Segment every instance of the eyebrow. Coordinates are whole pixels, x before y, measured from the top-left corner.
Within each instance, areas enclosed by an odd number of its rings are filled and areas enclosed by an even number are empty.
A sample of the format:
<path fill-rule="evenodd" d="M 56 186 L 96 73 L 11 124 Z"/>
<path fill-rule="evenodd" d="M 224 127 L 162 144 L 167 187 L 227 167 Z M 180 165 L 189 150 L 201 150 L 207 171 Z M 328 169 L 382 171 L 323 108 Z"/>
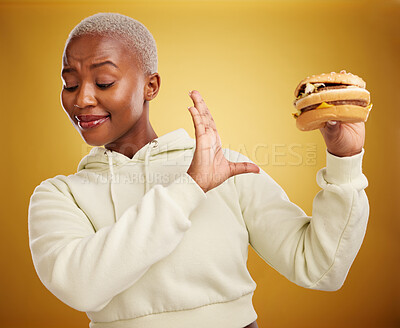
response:
<path fill-rule="evenodd" d="M 119 67 L 111 61 L 107 60 L 102 62 L 96 63 L 90 65 L 90 69 L 92 69 L 100 67 L 106 65 L 111 65 L 116 68 L 119 69 Z M 74 68 L 65 68 L 62 70 L 62 74 L 66 73 L 75 72 L 76 72 L 76 69 Z"/>
<path fill-rule="evenodd" d="M 103 62 L 97 63 L 95 63 L 90 66 L 91 69 L 100 67 L 107 64 L 111 65 L 118 69 L 119 69 L 119 67 L 111 61 L 108 60 Z"/>

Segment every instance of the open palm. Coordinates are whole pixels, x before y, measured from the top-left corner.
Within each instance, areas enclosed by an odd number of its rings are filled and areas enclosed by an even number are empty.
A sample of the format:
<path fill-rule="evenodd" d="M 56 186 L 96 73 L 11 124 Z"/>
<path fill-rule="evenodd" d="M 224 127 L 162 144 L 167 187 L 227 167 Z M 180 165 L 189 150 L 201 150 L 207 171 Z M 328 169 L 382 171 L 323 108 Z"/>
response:
<path fill-rule="evenodd" d="M 192 162 L 187 172 L 198 184 L 205 192 L 209 191 L 222 183 L 231 176 L 244 173 L 259 173 L 259 167 L 253 163 L 247 162 L 243 162 L 237 163 L 228 161 L 224 156 L 221 144 L 221 140 L 217 131 L 215 123 L 201 95 L 198 91 L 194 90 L 189 94 L 195 105 L 188 108 L 192 116 L 195 129 L 196 147 Z"/>

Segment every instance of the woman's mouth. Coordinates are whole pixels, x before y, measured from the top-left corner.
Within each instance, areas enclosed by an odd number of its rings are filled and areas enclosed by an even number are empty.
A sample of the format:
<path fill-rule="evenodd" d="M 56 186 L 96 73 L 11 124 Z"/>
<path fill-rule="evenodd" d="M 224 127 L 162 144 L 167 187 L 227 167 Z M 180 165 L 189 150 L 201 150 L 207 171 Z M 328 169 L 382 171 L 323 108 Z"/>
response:
<path fill-rule="evenodd" d="M 101 117 L 101 118 L 89 121 L 85 120 L 85 121 L 79 119 L 79 116 L 78 119 L 78 124 L 80 128 L 85 129 L 89 129 L 100 125 L 109 120 L 110 116 L 105 116 L 107 117 Z"/>

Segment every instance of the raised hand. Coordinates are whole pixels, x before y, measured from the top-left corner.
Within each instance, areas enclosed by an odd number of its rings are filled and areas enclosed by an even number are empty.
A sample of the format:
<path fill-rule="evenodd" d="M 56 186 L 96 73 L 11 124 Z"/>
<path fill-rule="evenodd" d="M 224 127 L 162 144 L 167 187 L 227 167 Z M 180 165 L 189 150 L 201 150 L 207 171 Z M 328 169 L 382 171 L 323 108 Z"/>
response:
<path fill-rule="evenodd" d="M 237 163 L 228 161 L 224 156 L 221 145 L 221 140 L 218 134 L 215 123 L 202 97 L 198 91 L 194 90 L 188 94 L 193 101 L 194 105 L 188 108 L 192 116 L 195 129 L 196 147 L 192 162 L 187 172 L 205 192 L 209 191 L 222 183 L 231 176 L 244 173 L 259 173 L 260 169 L 257 165 L 247 162 L 241 162 Z"/>
<path fill-rule="evenodd" d="M 352 156 L 361 152 L 364 145 L 365 139 L 365 122 L 353 123 L 344 123 L 337 121 L 328 121 L 323 128 L 319 128 L 322 134 L 329 152 L 330 153 L 339 157 Z"/>

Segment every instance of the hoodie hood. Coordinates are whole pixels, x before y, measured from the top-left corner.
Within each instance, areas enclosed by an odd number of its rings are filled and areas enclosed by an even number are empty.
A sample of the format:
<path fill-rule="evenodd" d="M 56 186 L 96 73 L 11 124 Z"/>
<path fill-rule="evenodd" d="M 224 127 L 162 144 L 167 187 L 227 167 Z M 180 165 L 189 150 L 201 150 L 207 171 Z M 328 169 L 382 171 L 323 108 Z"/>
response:
<path fill-rule="evenodd" d="M 114 166 L 120 166 L 129 163 L 144 163 L 144 168 L 146 180 L 145 191 L 146 193 L 149 188 L 149 171 L 148 166 L 151 161 L 164 161 L 173 158 L 172 152 L 175 152 L 195 148 L 195 140 L 189 136 L 185 129 L 180 128 L 152 140 L 137 151 L 131 159 L 123 154 L 115 151 L 109 150 L 104 147 L 95 147 L 82 159 L 78 165 L 77 172 L 84 170 L 104 171 L 108 168 L 110 172 L 111 181 L 110 182 L 110 193 L 113 195 L 112 185 L 114 181 Z"/>
<path fill-rule="evenodd" d="M 163 135 L 151 141 L 138 150 L 131 159 L 123 154 L 115 151 L 109 150 L 103 147 L 93 147 L 90 151 L 80 162 L 77 168 L 77 172 L 85 169 L 94 170 L 104 170 L 108 165 L 109 167 L 110 158 L 112 158 L 113 164 L 117 166 L 125 164 L 129 162 L 142 162 L 156 160 L 163 160 L 167 157 L 167 153 L 179 150 L 191 149 L 195 147 L 195 140 L 189 136 L 185 129 L 181 128 Z"/>

